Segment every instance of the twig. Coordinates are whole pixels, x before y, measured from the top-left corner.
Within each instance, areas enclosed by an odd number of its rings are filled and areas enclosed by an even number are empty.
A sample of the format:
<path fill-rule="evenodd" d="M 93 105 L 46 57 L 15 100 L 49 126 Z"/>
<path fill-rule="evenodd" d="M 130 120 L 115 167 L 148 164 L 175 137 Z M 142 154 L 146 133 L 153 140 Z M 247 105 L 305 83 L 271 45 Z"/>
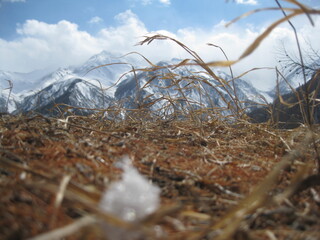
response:
<path fill-rule="evenodd" d="M 32 238 L 27 239 L 29 240 L 55 240 L 63 238 L 68 236 L 74 233 L 79 231 L 82 228 L 86 226 L 92 225 L 97 223 L 97 218 L 89 215 L 89 216 L 82 217 L 82 218 L 66 226 L 54 230 L 46 233 L 44 233 Z"/>
<path fill-rule="evenodd" d="M 304 96 L 305 94 L 306 108 L 307 114 L 306 118 L 308 126 L 310 127 L 312 123 L 311 120 L 311 115 L 309 103 L 309 97 L 307 84 L 305 68 L 304 62 L 303 58 L 300 44 L 296 28 L 295 27 L 292 23 L 288 17 L 286 13 L 283 9 L 281 5 L 278 0 L 275 0 L 281 10 L 283 14 L 287 19 L 287 21 L 291 27 L 293 29 L 298 49 L 301 66 L 303 74 L 304 84 L 305 89 Z M 301 108 L 303 111 L 304 114 L 304 108 Z"/>
<path fill-rule="evenodd" d="M 64 197 L 64 196 L 67 186 L 71 179 L 71 176 L 69 175 L 65 175 L 67 176 L 64 176 L 61 182 L 57 193 L 55 198 L 52 215 L 51 218 L 49 225 L 50 227 L 54 227 L 56 220 L 57 214 L 62 201 Z"/>

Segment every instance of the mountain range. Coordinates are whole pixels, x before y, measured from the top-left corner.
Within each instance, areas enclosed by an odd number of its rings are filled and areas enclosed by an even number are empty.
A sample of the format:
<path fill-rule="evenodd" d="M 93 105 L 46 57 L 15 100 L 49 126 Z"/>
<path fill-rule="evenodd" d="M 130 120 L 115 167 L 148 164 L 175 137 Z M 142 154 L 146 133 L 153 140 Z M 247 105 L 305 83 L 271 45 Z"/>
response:
<path fill-rule="evenodd" d="M 174 58 L 170 61 L 162 61 L 151 67 L 147 68 L 134 57 L 130 56 L 119 58 L 118 55 L 104 51 L 93 56 L 80 66 L 73 66 L 66 68 L 61 68 L 53 72 L 37 71 L 29 73 L 17 73 L 0 71 L 0 112 L 23 113 L 31 111 L 49 115 L 56 115 L 61 113 L 56 107 L 59 103 L 64 110 L 67 105 L 75 108 L 67 108 L 77 114 L 85 114 L 92 113 L 95 109 L 120 108 L 125 109 L 146 108 L 159 116 L 176 112 L 195 110 L 203 108 L 210 109 L 224 109 L 222 114 L 229 114 L 232 109 L 238 107 L 250 109 L 257 103 L 271 102 L 273 99 L 272 92 L 266 92 L 260 91 L 247 81 L 240 79 L 236 79 L 232 83 L 232 77 L 226 73 L 218 70 L 214 71 L 216 78 L 210 75 L 199 66 L 193 65 L 173 67 L 182 61 Z"/>
<path fill-rule="evenodd" d="M 3 112 L 15 113 L 32 111 L 36 111 L 42 113 L 48 113 L 55 104 L 65 104 L 77 107 L 88 108 L 105 108 L 113 98 L 114 92 L 114 88 L 101 91 L 102 88 L 113 85 L 120 76 L 131 69 L 130 65 L 125 62 L 109 52 L 104 51 L 99 54 L 92 57 L 80 66 L 73 66 L 66 68 L 60 68 L 53 72 L 41 71 L 36 71 L 29 73 L 20 73 L 0 71 L 0 110 Z M 113 64 L 93 70 L 92 69 L 105 64 Z M 132 59 L 128 58 L 126 60 L 130 61 Z M 9 88 L 12 83 L 12 89 Z"/>
<path fill-rule="evenodd" d="M 176 67 L 182 61 L 178 59 L 173 59 L 170 61 L 162 61 L 158 63 L 156 67 L 138 73 L 134 76 L 129 76 L 118 84 L 114 96 L 118 102 L 122 102 L 125 109 L 134 109 L 146 106 L 155 114 L 159 116 L 172 113 L 185 114 L 195 110 L 204 109 L 212 113 L 219 112 L 225 115 L 232 113 L 232 109 L 236 110 L 237 104 L 239 108 L 249 108 L 255 105 L 271 99 L 267 93 L 258 90 L 245 80 L 237 79 L 234 82 L 235 92 L 233 88 L 232 77 L 224 72 L 218 70 L 214 72 L 217 79 L 207 73 L 199 66 L 191 65 Z"/>

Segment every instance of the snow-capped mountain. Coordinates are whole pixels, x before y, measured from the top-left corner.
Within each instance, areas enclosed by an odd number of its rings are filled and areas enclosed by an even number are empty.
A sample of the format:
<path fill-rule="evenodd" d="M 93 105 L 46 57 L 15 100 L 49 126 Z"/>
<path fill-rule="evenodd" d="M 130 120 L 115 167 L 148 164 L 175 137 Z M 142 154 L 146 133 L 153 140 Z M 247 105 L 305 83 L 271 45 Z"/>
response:
<path fill-rule="evenodd" d="M 223 88 L 219 82 L 204 72 L 200 66 L 183 66 L 171 69 L 168 65 L 178 64 L 181 60 L 175 59 L 166 62 L 162 61 L 157 64 L 158 68 L 127 74 L 133 68 L 144 68 L 136 58 L 130 57 L 120 58 L 114 54 L 104 51 L 92 57 L 82 65 L 65 68 L 61 68 L 54 72 L 35 72 L 27 74 L 0 72 L 0 81 L 2 88 L 0 92 L 0 111 L 21 112 L 36 111 L 47 114 L 51 114 L 50 109 L 57 104 L 65 104 L 76 107 L 89 108 L 106 108 L 112 104 L 115 105 L 121 102 L 121 106 L 132 108 L 150 103 L 150 110 L 157 110 L 166 108 L 166 111 L 174 111 L 173 108 L 181 110 L 185 109 L 214 108 L 218 107 L 229 108 L 235 104 L 233 87 Z M 270 100 L 270 96 L 257 90 L 249 83 L 240 79 L 235 79 L 236 94 L 239 100 L 238 104 L 244 107 L 249 107 L 254 102 L 262 102 L 261 95 Z M 216 71 L 215 74 L 224 81 L 228 81 L 231 87 L 231 76 L 221 71 Z M 7 103 L 9 90 L 3 90 L 8 87 L 7 78 L 11 81 L 13 85 L 9 103 Z M 78 113 L 85 114 L 90 112 L 74 110 Z"/>
<path fill-rule="evenodd" d="M 38 92 L 33 95 L 30 95 L 24 98 L 19 105 L 18 110 L 22 112 L 34 111 L 50 115 L 54 115 L 61 114 L 66 107 L 64 104 L 75 107 L 69 110 L 77 114 L 85 114 L 92 113 L 91 109 L 107 108 L 112 102 L 112 98 L 104 93 L 103 89 L 100 89 L 94 85 L 88 82 L 78 78 L 71 78 L 64 81 L 60 81 L 54 84 L 48 86 L 42 90 Z M 60 104 L 61 113 L 57 108 L 55 108 L 56 104 Z"/>
<path fill-rule="evenodd" d="M 123 73 L 130 71 L 131 67 L 127 62 L 135 65 L 135 59 L 132 57 L 119 58 L 114 54 L 104 51 L 92 57 L 81 66 L 64 68 L 60 68 L 53 72 L 43 71 L 35 71 L 31 73 L 19 73 L 0 71 L 0 110 L 6 112 L 28 111 L 36 109 L 44 109 L 44 106 L 54 105 L 52 103 L 62 103 L 60 96 L 73 94 L 67 91 L 73 91 L 73 87 L 65 87 L 76 79 L 81 80 L 83 86 L 77 89 L 77 97 L 82 95 L 89 100 L 87 101 L 82 98 L 77 102 L 82 103 L 83 107 L 96 106 L 104 107 L 99 100 L 96 104 L 92 104 L 92 101 L 97 99 L 93 96 L 88 95 L 88 92 L 95 93 L 97 89 L 106 88 L 103 92 L 108 101 L 113 97 L 115 88 L 111 88 Z M 7 105 L 10 83 L 12 86 L 9 104 Z M 64 98 L 63 103 L 70 104 L 73 102 L 66 102 Z M 91 104 L 84 104 L 85 102 L 91 102 Z M 98 67 L 102 65 L 110 65 L 108 66 Z M 54 90 L 47 91 L 49 88 Z M 49 92 L 52 96 L 48 97 Z M 57 88 L 61 88 L 58 92 Z M 41 104 L 36 105 L 36 102 Z M 80 86 L 78 84 L 73 86 Z M 80 106 L 78 104 L 74 106 Z"/>
<path fill-rule="evenodd" d="M 119 84 L 116 89 L 115 96 L 116 100 L 122 103 L 125 108 L 134 108 L 145 107 L 149 108 L 158 114 L 163 114 L 164 112 L 171 113 L 175 111 L 182 111 L 195 110 L 201 108 L 214 109 L 221 108 L 226 109 L 225 113 L 229 113 L 232 106 L 236 109 L 236 104 L 242 108 L 249 108 L 258 103 L 262 103 L 266 98 L 270 100 L 270 96 L 265 93 L 260 92 L 249 83 L 241 79 L 235 79 L 235 92 L 230 81 L 232 77 L 221 71 L 216 71 L 215 74 L 226 83 L 229 82 L 229 87 L 222 87 L 228 84 L 223 84 L 208 74 L 199 66 L 184 66 L 177 68 L 165 67 L 177 64 L 181 61 L 174 59 L 169 62 L 160 62 L 156 65 L 160 67 L 153 70 L 141 72 L 134 76 L 130 76 Z"/>
<path fill-rule="evenodd" d="M 26 91 L 40 87 L 39 85 L 42 81 L 41 78 L 47 74 L 48 74 L 48 70 L 39 70 L 28 73 L 21 73 L 5 71 L 0 71 L 0 91 L 10 87 L 11 83 L 12 85 L 12 91 L 13 93 L 18 94 L 24 91 Z"/>
<path fill-rule="evenodd" d="M 120 58 L 121 54 L 113 54 L 106 51 L 102 51 L 101 53 L 93 56 L 81 66 L 77 67 L 73 70 L 73 74 L 86 79 L 96 85 L 101 83 L 104 86 L 110 86 L 114 85 L 116 81 L 120 78 L 121 75 L 131 70 L 130 64 L 136 65 L 138 64 L 136 59 L 132 57 L 128 56 Z"/>

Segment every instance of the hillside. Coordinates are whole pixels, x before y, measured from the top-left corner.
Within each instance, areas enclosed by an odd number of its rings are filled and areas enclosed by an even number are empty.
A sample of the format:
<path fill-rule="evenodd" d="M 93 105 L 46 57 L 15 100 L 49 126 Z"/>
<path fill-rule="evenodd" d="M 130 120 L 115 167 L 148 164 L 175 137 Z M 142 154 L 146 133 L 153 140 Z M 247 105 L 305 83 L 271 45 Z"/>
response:
<path fill-rule="evenodd" d="M 65 119 L 48 118 L 39 115 L 29 117 L 2 115 L 0 121 L 1 148 L 0 153 L 0 239 L 105 239 L 103 228 L 109 223 L 117 231 L 139 234 L 139 239 L 309 239 L 320 239 L 320 190 L 316 159 L 319 146 L 319 126 L 314 126 L 313 136 L 308 135 L 308 129 L 301 127 L 291 131 L 271 129 L 267 125 L 243 123 L 227 124 L 217 121 L 198 123 L 190 121 L 159 121 L 153 122 L 134 120 L 115 122 L 95 117 L 72 116 Z M 139 172 L 160 188 L 160 207 L 152 214 L 137 222 L 131 223 L 105 213 L 98 207 L 103 191 L 120 178 L 121 172 L 115 163 L 122 157 L 127 155 Z"/>

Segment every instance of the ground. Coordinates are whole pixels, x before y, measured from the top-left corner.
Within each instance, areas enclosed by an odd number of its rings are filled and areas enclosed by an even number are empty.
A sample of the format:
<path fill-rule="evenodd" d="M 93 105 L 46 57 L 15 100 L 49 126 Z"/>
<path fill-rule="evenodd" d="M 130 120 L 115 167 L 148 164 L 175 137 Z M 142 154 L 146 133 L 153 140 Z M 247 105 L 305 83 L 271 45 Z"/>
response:
<path fill-rule="evenodd" d="M 17 116 L 3 115 L 0 119 L 0 239 L 100 239 L 105 239 L 103 222 L 123 231 L 139 232 L 139 239 L 320 239 L 320 193 L 318 167 L 319 127 L 314 125 L 310 134 L 308 128 L 303 126 L 292 130 L 284 130 L 276 129 L 264 124 L 252 124 L 245 122 L 229 124 L 217 121 L 205 122 L 183 121 L 143 121 L 133 120 L 114 122 L 95 117 L 70 117 L 65 119 L 49 118 L 37 115 L 29 116 Z M 121 177 L 121 170 L 114 164 L 124 156 L 128 156 L 140 173 L 161 189 L 161 206 L 156 212 L 137 223 L 126 223 L 106 213 L 102 213 L 98 206 L 102 194 L 109 185 Z"/>

